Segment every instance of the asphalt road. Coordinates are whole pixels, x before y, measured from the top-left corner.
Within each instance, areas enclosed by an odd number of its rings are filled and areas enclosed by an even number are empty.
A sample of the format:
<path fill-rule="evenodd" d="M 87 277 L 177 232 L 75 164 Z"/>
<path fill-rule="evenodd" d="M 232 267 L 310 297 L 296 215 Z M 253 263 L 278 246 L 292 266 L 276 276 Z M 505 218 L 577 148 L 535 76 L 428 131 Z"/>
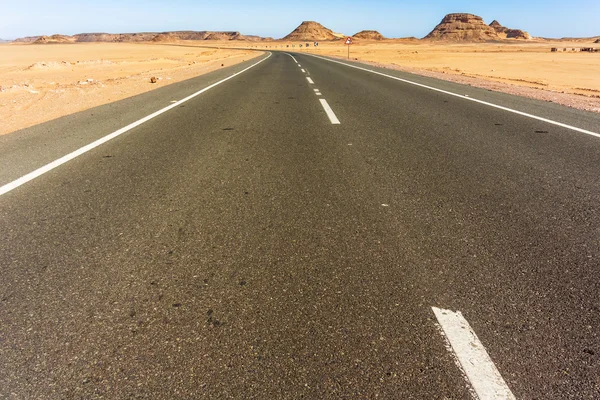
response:
<path fill-rule="evenodd" d="M 546 103 L 387 70 L 365 67 L 466 97 L 458 97 L 307 55 L 275 52 L 262 63 L 0 196 L 0 399 L 182 399 L 205 398 L 310 399 L 468 399 L 474 396 L 473 382 L 431 308 L 460 311 L 513 395 L 519 399 L 599 399 L 600 391 L 600 138 L 469 100 L 473 98 L 594 132 L 600 132 L 600 116 Z M 208 75 L 0 137 L 0 182 L 1 186 L 254 64 L 258 59 Z M 334 125 L 320 100 L 325 100 L 340 123 Z"/>

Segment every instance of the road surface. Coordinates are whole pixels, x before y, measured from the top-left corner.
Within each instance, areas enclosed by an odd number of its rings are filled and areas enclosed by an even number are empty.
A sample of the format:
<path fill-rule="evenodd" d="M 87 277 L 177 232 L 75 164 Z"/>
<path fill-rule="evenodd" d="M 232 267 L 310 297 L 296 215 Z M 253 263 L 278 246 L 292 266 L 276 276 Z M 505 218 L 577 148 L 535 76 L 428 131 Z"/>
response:
<path fill-rule="evenodd" d="M 294 53 L 272 52 L 250 62 L 0 137 L 0 399 L 182 399 L 205 398 L 309 399 L 472 399 L 599 399 L 600 395 L 600 142 L 600 116 L 551 104 L 399 72 Z"/>

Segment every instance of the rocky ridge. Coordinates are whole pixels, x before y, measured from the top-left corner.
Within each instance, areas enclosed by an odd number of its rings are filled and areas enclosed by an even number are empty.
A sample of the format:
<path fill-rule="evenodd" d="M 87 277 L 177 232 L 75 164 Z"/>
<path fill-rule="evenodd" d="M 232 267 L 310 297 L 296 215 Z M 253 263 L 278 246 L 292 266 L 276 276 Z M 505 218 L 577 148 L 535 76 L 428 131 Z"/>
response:
<path fill-rule="evenodd" d="M 386 39 L 382 34 L 377 31 L 373 30 L 363 30 L 363 31 L 356 33 L 353 37 L 358 39 L 371 40 L 382 40 Z"/>
<path fill-rule="evenodd" d="M 46 44 L 53 43 L 112 42 L 146 42 L 150 41 L 157 42 L 172 42 L 180 40 L 228 40 L 255 41 L 264 40 L 264 38 L 257 36 L 247 36 L 243 35 L 239 32 L 190 31 L 177 31 L 158 33 L 153 32 L 133 33 L 118 34 L 100 33 L 83 33 L 70 36 L 65 35 L 37 36 L 27 37 L 16 39 L 15 42 L 20 43 Z"/>

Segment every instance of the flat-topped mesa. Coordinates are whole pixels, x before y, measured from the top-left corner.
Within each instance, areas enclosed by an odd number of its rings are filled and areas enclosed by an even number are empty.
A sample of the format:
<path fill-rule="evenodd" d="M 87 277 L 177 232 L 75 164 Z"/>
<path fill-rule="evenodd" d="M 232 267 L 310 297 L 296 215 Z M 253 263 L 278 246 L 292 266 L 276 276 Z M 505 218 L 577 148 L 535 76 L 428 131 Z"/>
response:
<path fill-rule="evenodd" d="M 531 39 L 531 35 L 523 30 L 506 28 L 502 25 L 495 19 L 489 26 L 494 29 L 500 38 L 513 39 L 520 39 L 527 40 Z"/>
<path fill-rule="evenodd" d="M 440 23 L 435 27 L 433 31 L 426 36 L 425 39 L 435 40 L 456 41 L 471 41 L 476 42 L 498 40 L 499 36 L 494 29 L 485 23 L 481 17 L 471 14 L 463 13 L 447 14 Z"/>
<path fill-rule="evenodd" d="M 363 30 L 363 31 L 356 33 L 353 37 L 358 39 L 371 40 L 384 40 L 386 39 L 382 34 L 377 31 L 373 30 Z"/>
<path fill-rule="evenodd" d="M 201 31 L 177 31 L 173 32 L 165 32 L 157 35 L 151 40 L 154 42 L 171 42 L 181 40 L 245 40 L 245 37 L 239 32 L 223 32 Z"/>
<path fill-rule="evenodd" d="M 296 41 L 323 41 L 339 39 L 341 35 L 333 33 L 333 31 L 314 21 L 304 21 L 292 32 L 283 38 L 283 40 Z"/>

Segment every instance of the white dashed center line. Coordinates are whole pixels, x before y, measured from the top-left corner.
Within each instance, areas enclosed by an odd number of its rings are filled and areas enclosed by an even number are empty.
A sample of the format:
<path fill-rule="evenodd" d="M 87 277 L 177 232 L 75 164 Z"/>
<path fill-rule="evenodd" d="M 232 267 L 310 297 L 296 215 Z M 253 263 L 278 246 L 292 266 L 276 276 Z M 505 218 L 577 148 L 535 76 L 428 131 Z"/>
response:
<path fill-rule="evenodd" d="M 300 70 L 304 73 L 307 72 L 303 69 Z"/>
<path fill-rule="evenodd" d="M 431 307 L 441 327 L 442 331 L 458 361 L 479 399 L 494 400 L 515 400 L 515 397 L 500 374 L 487 352 L 475 333 L 461 313 Z"/>
<path fill-rule="evenodd" d="M 332 124 L 340 124 L 339 120 L 325 99 L 319 99 L 320 102 L 324 109 Z"/>
<path fill-rule="evenodd" d="M 314 82 L 310 77 L 306 77 L 306 78 L 309 83 L 310 84 L 314 84 Z"/>

